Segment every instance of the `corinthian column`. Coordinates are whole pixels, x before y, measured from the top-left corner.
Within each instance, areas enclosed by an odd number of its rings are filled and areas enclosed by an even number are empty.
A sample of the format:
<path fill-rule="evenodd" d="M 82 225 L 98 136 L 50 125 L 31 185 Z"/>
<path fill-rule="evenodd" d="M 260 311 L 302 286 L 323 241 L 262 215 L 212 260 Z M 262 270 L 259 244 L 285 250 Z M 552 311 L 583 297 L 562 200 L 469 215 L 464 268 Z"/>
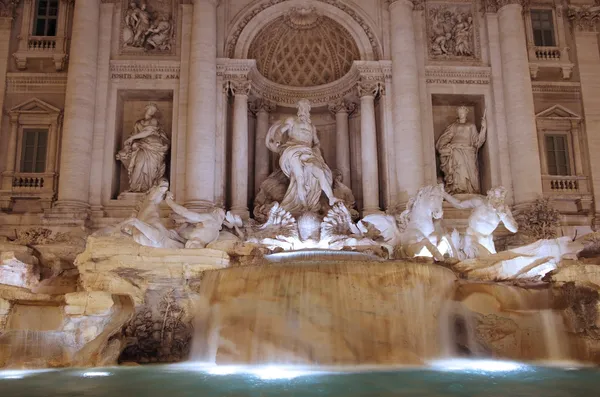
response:
<path fill-rule="evenodd" d="M 217 53 L 217 14 L 216 10 L 217 0 L 194 0 L 189 61 L 188 109 L 187 116 L 185 189 L 185 205 L 190 208 L 201 208 L 212 205 L 215 199 L 215 183 L 214 176 L 216 145 L 215 133 L 216 129 L 216 109 L 217 87 L 216 83 Z"/>
<path fill-rule="evenodd" d="M 342 174 L 343 182 L 346 186 L 351 187 L 350 158 L 349 129 L 349 124 L 348 115 L 354 111 L 356 106 L 355 103 L 344 100 L 342 100 L 329 105 L 329 110 L 335 115 L 336 121 L 336 167 Z"/>
<path fill-rule="evenodd" d="M 265 143 L 267 134 L 269 127 L 269 115 L 276 109 L 276 105 L 268 100 L 260 99 L 253 104 L 253 110 L 256 114 L 255 147 L 254 165 L 255 185 L 254 183 L 255 192 L 259 192 L 261 183 L 269 176 L 269 152 Z"/>
<path fill-rule="evenodd" d="M 381 83 L 372 81 L 360 81 L 357 87 L 361 102 L 360 106 L 361 124 L 361 129 L 360 133 L 361 141 L 361 158 L 362 178 L 363 200 L 363 216 L 366 215 L 379 212 L 379 191 L 376 128 L 374 100 L 381 88 Z"/>
<path fill-rule="evenodd" d="M 542 194 L 542 187 L 539 150 L 538 148 L 532 88 L 529 71 L 529 64 L 522 12 L 523 8 L 518 0 L 502 0 L 498 12 L 499 36 L 504 97 L 511 175 L 515 204 L 523 204 L 533 201 Z"/>
<path fill-rule="evenodd" d="M 249 147 L 248 142 L 248 97 L 251 88 L 251 84 L 249 80 L 242 79 L 230 81 L 230 89 L 234 97 L 233 121 L 231 182 L 232 202 L 231 212 L 247 219 L 249 216 L 248 205 L 248 151 Z"/>
<path fill-rule="evenodd" d="M 600 87 L 600 60 L 597 24 L 600 17 L 600 6 L 569 6 L 569 18 L 573 24 L 578 68 L 581 81 L 581 89 L 583 108 L 585 116 L 584 120 L 586 132 L 586 144 L 589 155 L 591 188 L 594 196 L 594 223 L 596 227 L 600 226 L 600 158 L 597 154 L 600 150 L 600 98 L 598 94 Z M 575 168 L 579 168 L 579 162 Z"/>
<path fill-rule="evenodd" d="M 392 92 L 392 110 L 395 140 L 394 147 L 398 180 L 399 197 L 400 201 L 408 201 L 408 196 L 417 192 L 424 182 L 422 137 L 421 132 L 421 118 L 418 65 L 413 18 L 413 2 L 406 0 L 391 0 L 389 5 L 391 24 Z M 422 6 L 422 2 L 415 2 L 418 8 Z"/>
<path fill-rule="evenodd" d="M 77 0 L 75 4 L 72 27 L 64 116 L 61 146 L 61 158 L 59 172 L 59 183 L 57 208 L 62 212 L 75 212 L 86 211 L 89 207 L 89 184 L 92 154 L 92 139 L 94 127 L 99 30 L 100 0 Z"/>

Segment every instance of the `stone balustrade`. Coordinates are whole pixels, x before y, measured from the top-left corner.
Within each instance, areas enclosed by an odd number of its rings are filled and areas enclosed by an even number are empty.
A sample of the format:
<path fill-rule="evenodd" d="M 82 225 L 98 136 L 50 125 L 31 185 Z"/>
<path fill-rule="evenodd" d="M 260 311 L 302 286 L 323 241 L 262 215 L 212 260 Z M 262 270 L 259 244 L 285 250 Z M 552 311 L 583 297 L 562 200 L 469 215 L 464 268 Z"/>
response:
<path fill-rule="evenodd" d="M 543 189 L 544 194 L 580 194 L 589 192 L 588 183 L 588 178 L 584 176 L 554 176 L 542 175 Z"/>
<path fill-rule="evenodd" d="M 57 41 L 56 37 L 38 36 L 30 36 L 28 42 L 28 51 L 43 51 L 52 52 L 56 49 Z"/>
<path fill-rule="evenodd" d="M 561 59 L 562 53 L 560 47 L 534 47 L 533 50 L 536 59 L 542 61 L 546 60 L 557 61 Z"/>

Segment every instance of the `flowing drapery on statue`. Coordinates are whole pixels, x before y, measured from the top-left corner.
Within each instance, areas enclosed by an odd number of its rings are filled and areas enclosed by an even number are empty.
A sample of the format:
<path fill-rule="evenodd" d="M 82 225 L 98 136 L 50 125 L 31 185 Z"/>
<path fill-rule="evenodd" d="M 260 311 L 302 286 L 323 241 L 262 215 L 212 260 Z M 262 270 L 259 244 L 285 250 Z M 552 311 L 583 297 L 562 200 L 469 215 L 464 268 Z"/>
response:
<path fill-rule="evenodd" d="M 146 192 L 158 183 L 164 175 L 166 170 L 165 158 L 169 147 L 169 139 L 160 126 L 154 115 L 159 109 L 153 104 L 146 106 L 144 118 L 139 120 L 135 123 L 133 133 L 124 143 L 123 149 L 116 154 L 116 159 L 121 161 L 128 170 L 129 182 L 129 192 Z"/>
<path fill-rule="evenodd" d="M 486 118 L 484 113 L 481 124 L 481 130 L 479 133 L 476 127 L 473 123 L 467 122 L 466 117 L 468 112 L 468 108 L 462 106 L 457 109 L 458 117 L 457 121 L 449 125 L 437 141 L 436 146 L 440 159 L 440 167 L 443 174 L 446 191 L 451 194 L 464 193 L 480 193 L 478 158 L 478 151 L 485 142 L 486 138 Z"/>
<path fill-rule="evenodd" d="M 276 123 L 269 129 L 266 139 L 266 146 L 272 151 L 280 154 L 279 165 L 284 174 L 289 178 L 290 182 L 283 200 L 280 205 L 294 216 L 306 212 L 319 212 L 321 192 L 325 193 L 329 201 L 329 205 L 333 206 L 339 200 L 334 197 L 332 186 L 333 182 L 332 172 L 325 162 L 321 153 L 320 144 L 315 126 L 311 123 L 310 114 L 310 104 L 308 100 L 299 100 L 298 105 L 298 113 L 296 118 L 292 117 Z"/>

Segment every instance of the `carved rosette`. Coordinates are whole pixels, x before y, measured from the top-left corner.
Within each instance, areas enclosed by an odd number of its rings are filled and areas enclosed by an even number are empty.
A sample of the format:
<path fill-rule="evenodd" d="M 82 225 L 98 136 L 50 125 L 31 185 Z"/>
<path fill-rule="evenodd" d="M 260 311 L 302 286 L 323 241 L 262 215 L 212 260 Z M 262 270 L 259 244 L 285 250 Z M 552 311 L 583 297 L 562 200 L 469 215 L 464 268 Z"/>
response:
<path fill-rule="evenodd" d="M 426 6 L 426 12 L 427 46 L 429 59 L 445 61 L 451 60 L 462 61 L 472 61 L 480 59 L 480 46 L 478 21 L 476 9 L 476 3 L 471 0 L 456 0 L 451 3 L 439 1 L 427 1 Z"/>
<path fill-rule="evenodd" d="M 595 5 L 591 5 L 577 6 L 569 5 L 568 10 L 568 17 L 574 27 L 576 31 L 585 32 L 597 32 L 597 26 L 598 20 L 600 16 L 600 6 Z"/>
<path fill-rule="evenodd" d="M 329 104 L 328 107 L 329 111 L 334 114 L 334 115 L 338 113 L 343 112 L 347 113 L 348 115 L 352 113 L 356 110 L 356 103 L 344 99 L 342 100 L 336 101 Z"/>

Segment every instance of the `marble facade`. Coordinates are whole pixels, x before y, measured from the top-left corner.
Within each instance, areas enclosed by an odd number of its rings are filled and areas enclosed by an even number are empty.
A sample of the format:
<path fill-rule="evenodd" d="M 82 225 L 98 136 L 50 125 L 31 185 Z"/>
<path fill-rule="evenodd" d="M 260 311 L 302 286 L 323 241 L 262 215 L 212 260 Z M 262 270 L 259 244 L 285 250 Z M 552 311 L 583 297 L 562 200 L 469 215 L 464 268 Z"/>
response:
<path fill-rule="evenodd" d="M 403 207 L 421 187 L 443 181 L 436 142 L 446 127 L 455 121 L 458 106 L 469 108 L 468 120 L 479 132 L 485 112 L 488 136 L 477 153 L 479 194 L 499 185 L 507 188 L 506 202 L 517 213 L 539 197 L 548 197 L 560 212 L 564 228 L 595 228 L 600 218 L 600 161 L 600 108 L 595 89 L 600 86 L 600 57 L 596 27 L 599 10 L 582 0 L 565 3 L 549 0 L 521 1 L 421 0 L 255 0 L 153 0 L 146 3 L 106 0 L 58 1 L 56 36 L 33 36 L 36 1 L 0 0 L 0 74 L 6 82 L 0 85 L 0 235 L 14 237 L 15 230 L 41 226 L 59 229 L 85 228 L 89 232 L 127 219 L 142 197 L 129 192 L 127 171 L 115 157 L 146 105 L 158 105 L 158 121 L 171 141 L 165 159 L 165 173 L 175 202 L 199 213 L 218 206 L 244 219 L 252 218 L 261 184 L 278 168 L 279 157 L 263 146 L 269 125 L 294 114 L 298 99 L 309 99 L 324 159 L 356 199 L 356 210 L 364 216 Z M 48 130 L 43 171 L 26 172 L 24 135 L 29 130 Z M 536 47 L 530 15 L 535 9 L 551 10 L 556 47 Z M 568 171 L 552 175 L 546 136 L 565 136 Z M 466 228 L 469 213 L 448 207 L 445 219 L 449 227 Z M 161 213 L 165 219 L 171 210 L 163 204 Z"/>

